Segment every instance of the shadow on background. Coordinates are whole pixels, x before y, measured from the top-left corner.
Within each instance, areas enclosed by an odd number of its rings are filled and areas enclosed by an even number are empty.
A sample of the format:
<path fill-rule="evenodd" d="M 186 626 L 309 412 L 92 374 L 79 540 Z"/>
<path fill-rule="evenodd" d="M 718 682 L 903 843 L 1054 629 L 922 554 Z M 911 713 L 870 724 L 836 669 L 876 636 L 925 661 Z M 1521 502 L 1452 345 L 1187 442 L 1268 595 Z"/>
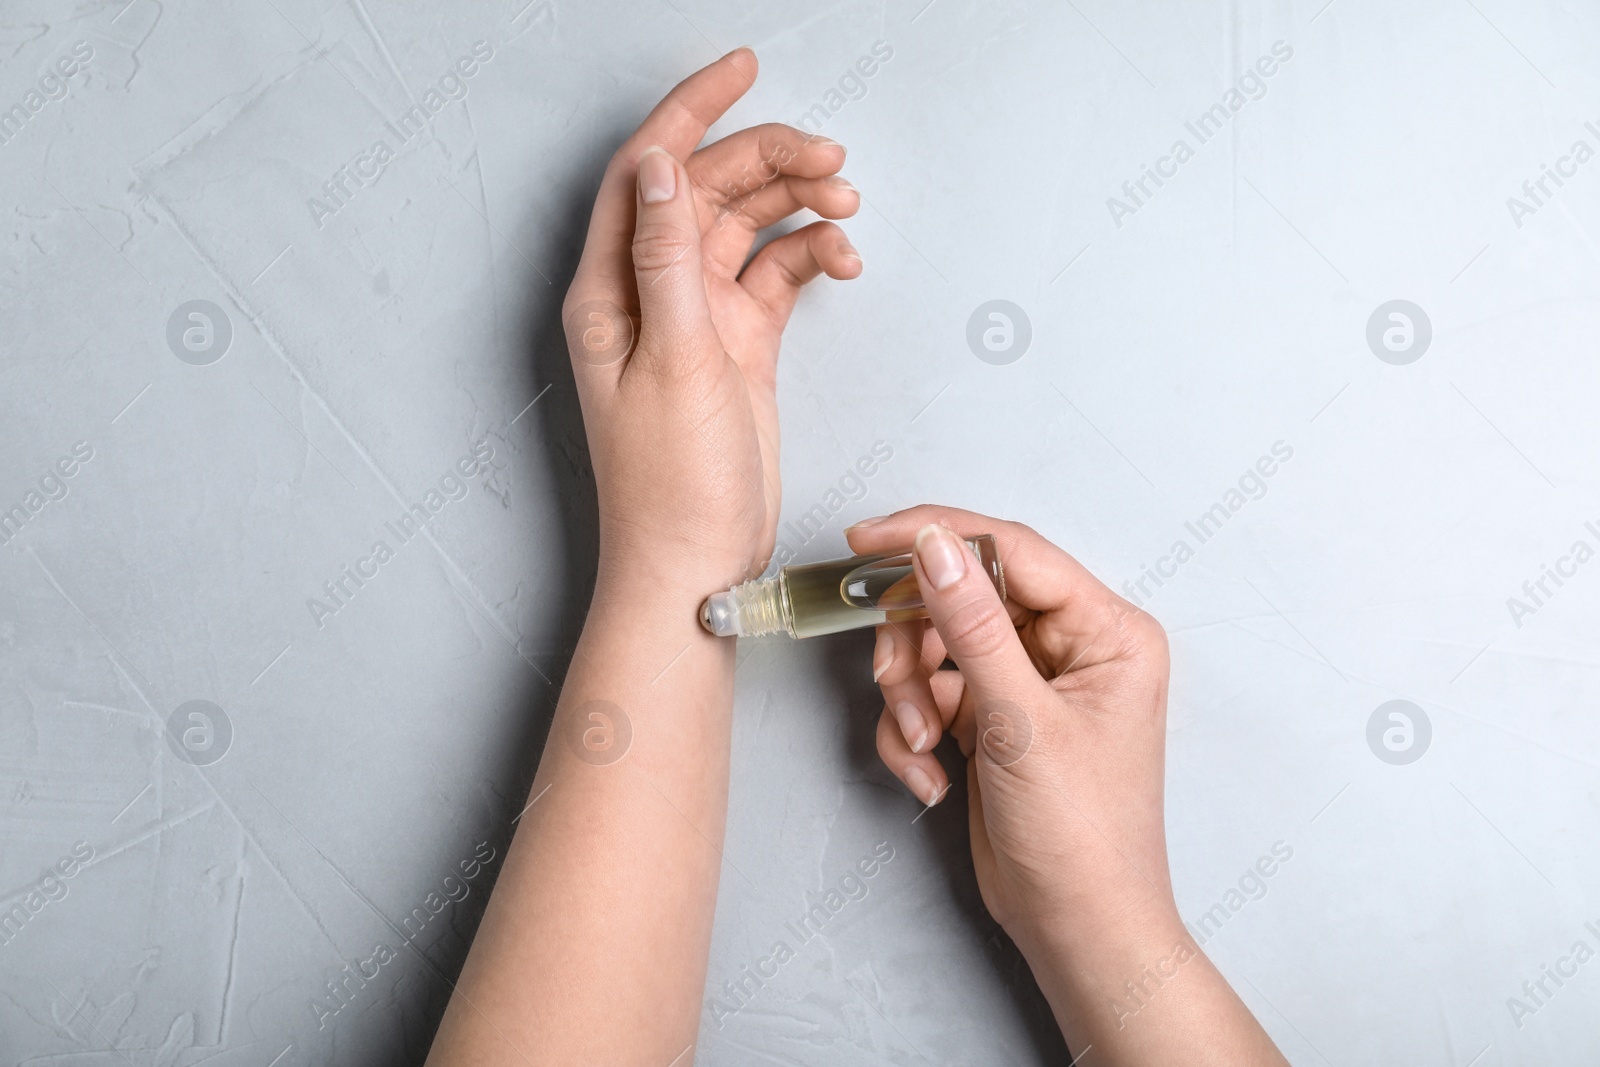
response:
<path fill-rule="evenodd" d="M 582 628 L 598 567 L 598 516 L 595 483 L 561 316 L 561 304 L 577 263 L 606 157 L 575 170 L 553 200 L 562 206 L 540 220 L 557 228 L 550 245 L 561 258 L 543 268 L 554 283 L 546 286 L 533 277 L 520 316 L 516 345 L 531 371 L 532 395 L 549 385 L 549 391 L 522 426 L 527 437 L 519 452 L 546 469 L 544 505 L 554 520 L 554 539 L 536 543 L 531 530 L 520 568 L 541 582 L 538 609 L 546 647 L 533 649 L 525 640 L 517 650 L 550 679 L 548 685 L 528 665 L 519 663 L 518 692 L 513 704 L 525 713 L 498 721 L 499 730 L 484 742 L 478 840 L 489 840 L 498 854 L 487 877 L 473 888 L 472 897 L 451 916 L 450 931 L 424 950 L 429 965 L 415 972 L 419 987 L 408 996 L 397 984 L 395 1001 L 417 1003 L 420 1011 L 410 1014 L 397 1059 L 419 1066 L 423 1064 L 475 935 L 515 828 L 512 822 L 526 806 L 565 677 Z M 397 1058 L 372 1058 L 372 1066 L 393 1064 Z M 632 129 L 619 129 L 614 139 L 619 144 Z"/>

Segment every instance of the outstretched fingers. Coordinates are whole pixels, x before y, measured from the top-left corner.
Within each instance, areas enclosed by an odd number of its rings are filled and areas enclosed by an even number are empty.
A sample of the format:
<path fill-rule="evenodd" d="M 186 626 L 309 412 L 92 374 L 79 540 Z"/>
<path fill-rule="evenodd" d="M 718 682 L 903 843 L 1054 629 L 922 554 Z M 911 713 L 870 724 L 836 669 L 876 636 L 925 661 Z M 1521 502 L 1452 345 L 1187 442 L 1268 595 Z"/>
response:
<path fill-rule="evenodd" d="M 692 179 L 711 204 L 734 202 L 749 195 L 782 175 L 818 178 L 838 173 L 847 154 L 843 146 L 829 139 L 812 136 L 792 127 L 777 123 L 770 123 L 741 130 L 696 151 L 686 162 Z"/>
<path fill-rule="evenodd" d="M 687 160 L 708 130 L 751 86 L 759 68 L 753 51 L 741 47 L 681 81 L 651 112 L 634 134 L 619 148 L 606 169 L 591 217 L 586 241 L 569 299 L 573 305 L 600 298 L 622 305 L 632 303 L 631 287 L 636 171 L 639 158 L 649 146 L 660 146 L 679 161 Z"/>

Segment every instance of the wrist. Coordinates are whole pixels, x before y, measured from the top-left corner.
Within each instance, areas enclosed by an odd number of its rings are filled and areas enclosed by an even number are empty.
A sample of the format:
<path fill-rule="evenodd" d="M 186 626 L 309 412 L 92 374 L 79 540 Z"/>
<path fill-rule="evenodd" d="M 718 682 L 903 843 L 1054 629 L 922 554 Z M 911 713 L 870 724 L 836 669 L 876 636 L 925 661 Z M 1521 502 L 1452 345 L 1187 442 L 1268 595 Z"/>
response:
<path fill-rule="evenodd" d="M 682 525 L 668 522 L 658 524 L 614 519 L 609 521 L 602 508 L 599 536 L 600 571 L 698 591 L 702 599 L 711 592 L 720 591 L 756 575 L 752 568 L 756 561 L 750 551 L 736 551 L 748 538 L 726 531 L 708 529 L 692 532 L 677 527 Z"/>
<path fill-rule="evenodd" d="M 678 631 L 708 637 L 699 620 L 701 606 L 710 594 L 728 587 L 715 578 L 690 567 L 668 563 L 632 553 L 622 558 L 601 556 L 591 606 L 591 616 L 622 614 L 660 628 L 663 633 Z"/>
<path fill-rule="evenodd" d="M 1200 949 L 1174 906 L 1149 904 L 1096 915 L 1059 915 L 1031 923 L 1013 938 L 1063 1026 L 1081 1005 L 1111 1003 L 1123 994 L 1128 982 L 1138 983 L 1153 972 L 1170 978 L 1180 965 L 1200 955 Z"/>
<path fill-rule="evenodd" d="M 1006 923 L 1006 931 L 1031 963 L 1036 956 L 1045 961 L 1090 955 L 1118 955 L 1130 947 L 1172 943 L 1173 938 L 1189 936 L 1171 897 L 1144 884 L 1142 892 L 1131 892 L 1115 899 L 1083 900 L 1041 906 Z"/>

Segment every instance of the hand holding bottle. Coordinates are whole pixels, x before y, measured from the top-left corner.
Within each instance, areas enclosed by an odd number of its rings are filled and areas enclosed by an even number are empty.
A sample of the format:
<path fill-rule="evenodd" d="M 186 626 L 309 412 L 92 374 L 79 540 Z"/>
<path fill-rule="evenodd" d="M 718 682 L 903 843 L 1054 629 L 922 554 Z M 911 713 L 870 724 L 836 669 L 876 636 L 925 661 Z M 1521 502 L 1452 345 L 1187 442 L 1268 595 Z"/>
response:
<path fill-rule="evenodd" d="M 1093 1044 L 1102 1063 L 1178 1062 L 1167 1055 L 1185 1049 L 1188 1063 L 1282 1063 L 1265 1034 L 1190 938 L 1176 912 L 1169 876 L 1162 812 L 1168 661 L 1165 633 L 1154 619 L 1112 592 L 1069 555 L 1027 527 L 955 509 L 923 506 L 853 526 L 846 534 L 856 553 L 887 552 L 914 542 L 915 572 L 930 619 L 880 626 L 873 663 L 887 705 L 878 725 L 878 750 L 886 765 L 927 805 L 939 802 L 949 785 L 933 748 L 945 731 L 953 734 L 966 761 L 971 849 L 983 903 L 1026 955 L 1074 1050 Z M 1004 601 L 961 541 L 980 533 L 994 534 L 1005 576 Z M 1132 999 L 1124 987 L 1154 966 L 1173 975 L 1149 998 Z M 1202 1019 L 1210 1040 L 1196 1043 L 1184 1024 Z M 1167 1015 L 1167 1025 L 1135 1026 L 1133 1016 Z M 938 670 L 948 654 L 957 670 Z"/>
<path fill-rule="evenodd" d="M 924 506 L 847 531 L 852 548 L 865 554 L 915 543 L 916 574 L 931 620 L 880 626 L 873 667 L 887 704 L 878 731 L 878 749 L 886 764 L 926 805 L 942 798 L 949 784 L 933 747 L 948 730 L 967 758 L 974 858 L 985 905 L 1021 941 L 1038 912 L 1099 910 L 1107 898 L 1170 906 L 1162 812 L 1167 653 L 1164 633 L 1156 621 L 1106 588 L 1071 557 L 1026 527 L 957 510 Z M 992 532 L 1004 570 L 1007 596 L 1003 602 L 957 537 Z M 959 670 L 936 670 L 948 654 Z"/>

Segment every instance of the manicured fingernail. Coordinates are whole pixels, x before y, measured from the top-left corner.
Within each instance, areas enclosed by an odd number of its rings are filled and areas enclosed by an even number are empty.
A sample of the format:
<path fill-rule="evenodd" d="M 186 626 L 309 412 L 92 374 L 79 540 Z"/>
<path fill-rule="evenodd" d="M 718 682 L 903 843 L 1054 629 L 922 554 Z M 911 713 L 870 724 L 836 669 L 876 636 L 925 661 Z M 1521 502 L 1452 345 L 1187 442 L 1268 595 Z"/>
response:
<path fill-rule="evenodd" d="M 914 765 L 907 768 L 905 775 L 905 782 L 909 789 L 927 806 L 932 807 L 937 798 L 937 790 L 931 777 L 920 767 Z"/>
<path fill-rule="evenodd" d="M 646 203 L 657 203 L 670 200 L 675 193 L 676 181 L 675 169 L 670 158 L 664 149 L 654 146 L 646 149 L 639 159 L 638 180 L 642 200 Z"/>
<path fill-rule="evenodd" d="M 864 529 L 885 521 L 889 516 L 877 516 L 864 519 L 850 525 L 847 530 L 851 530 Z"/>
<path fill-rule="evenodd" d="M 902 701 L 893 706 L 893 712 L 902 733 L 914 753 L 921 753 L 926 745 L 928 732 L 922 714 L 916 706 L 908 701 Z"/>
<path fill-rule="evenodd" d="M 859 190 L 850 182 L 841 176 L 835 175 L 827 179 L 829 183 L 833 186 L 858 195 L 859 197 Z"/>
<path fill-rule="evenodd" d="M 939 525 L 931 524 L 920 529 L 915 539 L 915 550 L 924 570 L 936 589 L 943 590 L 961 579 L 966 569 L 966 550 L 954 533 Z"/>
<path fill-rule="evenodd" d="M 848 259 L 850 259 L 860 262 L 861 258 L 859 253 L 847 239 L 841 239 L 838 246 L 841 255 Z"/>
<path fill-rule="evenodd" d="M 876 640 L 873 659 L 873 679 L 875 684 L 893 663 L 893 642 L 891 634 L 887 630 L 883 630 L 878 633 Z"/>

